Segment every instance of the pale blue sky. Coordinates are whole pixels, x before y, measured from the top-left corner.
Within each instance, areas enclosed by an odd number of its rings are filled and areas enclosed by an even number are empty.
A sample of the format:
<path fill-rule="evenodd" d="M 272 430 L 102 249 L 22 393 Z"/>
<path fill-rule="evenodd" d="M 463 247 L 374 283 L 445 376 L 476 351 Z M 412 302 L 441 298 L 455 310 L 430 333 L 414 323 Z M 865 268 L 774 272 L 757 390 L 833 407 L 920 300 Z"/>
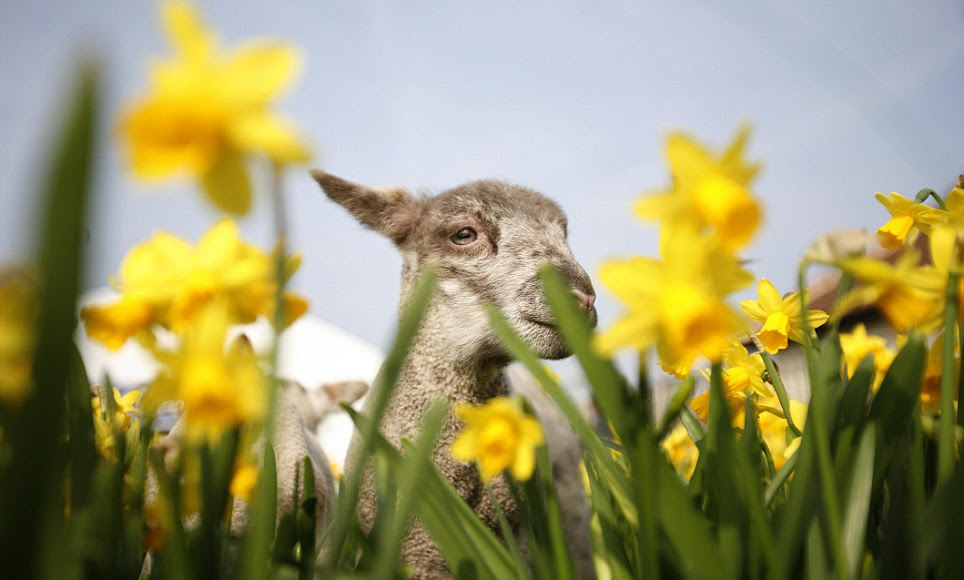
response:
<path fill-rule="evenodd" d="M 662 144 L 667 131 L 681 127 L 720 147 L 747 121 L 756 127 L 749 151 L 766 164 L 755 188 L 768 213 L 762 232 L 746 253 L 756 274 L 770 277 L 782 291 L 790 288 L 798 259 L 816 235 L 840 227 L 877 227 L 887 216 L 873 199 L 875 191 L 913 194 L 923 186 L 945 191 L 964 170 L 964 12 L 960 2 L 746 2 L 724 8 L 710 2 L 341 2 L 200 1 L 201 12 L 227 45 L 256 36 L 279 36 L 299 46 L 305 55 L 305 73 L 278 107 L 297 122 L 319 153 L 315 164 L 343 177 L 376 185 L 397 184 L 434 192 L 480 177 L 506 178 L 556 197 L 569 214 L 573 251 L 592 274 L 606 257 L 656 253 L 656 229 L 633 219 L 628 208 L 640 192 L 666 184 Z M 105 147 L 99 168 L 95 219 L 91 225 L 89 287 L 104 285 L 129 247 L 162 228 L 194 241 L 217 217 L 185 180 L 150 188 L 127 177 L 115 144 L 106 140 L 118 106 L 145 88 L 144 61 L 168 51 L 151 2 L 33 0 L 0 4 L 0 128 L 0 261 L 10 261 L 25 253 L 33 209 L 29 196 L 43 146 L 53 129 L 77 54 L 97 52 L 105 65 Z M 393 330 L 400 260 L 389 243 L 356 225 L 342 210 L 326 200 L 304 170 L 292 170 L 287 177 L 294 247 L 304 253 L 304 265 L 292 283 L 311 300 L 311 312 L 384 348 Z M 263 199 L 241 224 L 246 237 L 266 247 L 270 245 L 270 219 Z M 602 324 L 613 321 L 620 308 L 597 283 Z"/>

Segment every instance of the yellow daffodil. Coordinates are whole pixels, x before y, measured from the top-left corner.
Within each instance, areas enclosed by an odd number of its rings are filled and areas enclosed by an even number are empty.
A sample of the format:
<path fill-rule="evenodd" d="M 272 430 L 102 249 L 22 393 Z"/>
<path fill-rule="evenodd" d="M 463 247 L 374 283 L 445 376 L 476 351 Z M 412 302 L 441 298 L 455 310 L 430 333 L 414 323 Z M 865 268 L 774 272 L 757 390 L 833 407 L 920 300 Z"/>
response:
<path fill-rule="evenodd" d="M 886 340 L 879 336 L 868 334 L 864 323 L 859 323 L 853 327 L 849 333 L 840 333 L 839 339 L 843 356 L 842 365 L 846 370 L 848 377 L 853 377 L 860 363 L 868 356 L 872 356 L 875 367 L 875 375 L 873 383 L 873 392 L 877 391 L 888 369 L 896 356 L 896 352 L 887 346 Z"/>
<path fill-rule="evenodd" d="M 195 249 L 179 238 L 163 232 L 155 234 L 152 239 L 133 248 L 126 256 L 114 285 L 121 294 L 118 300 L 110 304 L 84 307 L 81 312 L 89 336 L 114 349 L 120 348 L 127 339 L 149 329 L 153 323 L 179 333 L 193 324 L 196 312 L 213 300 L 224 300 L 228 305 L 227 317 L 231 324 L 252 323 L 259 315 L 273 316 L 277 287 L 273 257 L 242 241 L 239 236 L 237 226 L 232 220 L 222 219 L 202 237 Z M 307 310 L 307 303 L 299 296 L 285 293 L 285 311 L 289 324 Z M 289 264 L 288 276 L 297 268 L 298 261 L 296 257 Z"/>
<path fill-rule="evenodd" d="M 174 53 L 172 57 L 152 64 L 149 93 L 127 109 L 120 122 L 120 131 L 133 172 L 141 178 L 158 179 L 184 172 L 197 177 L 209 199 L 223 210 L 237 214 L 247 213 L 251 200 L 251 187 L 245 163 L 246 154 L 261 153 L 277 163 L 303 163 L 311 157 L 307 147 L 290 124 L 269 110 L 269 103 L 289 85 L 299 66 L 299 57 L 292 47 L 279 42 L 249 42 L 229 51 L 221 49 L 214 33 L 205 27 L 193 7 L 186 1 L 169 0 L 162 4 L 162 23 Z"/>
<path fill-rule="evenodd" d="M 760 436 L 768 448 L 773 459 L 775 469 L 779 470 L 795 452 L 802 439 L 793 435 L 791 431 L 787 420 L 782 413 L 777 414 L 766 410 L 758 414 L 758 428 Z M 806 420 L 808 409 L 807 405 L 795 400 L 790 400 L 790 412 L 795 425 L 800 428 L 804 427 Z"/>
<path fill-rule="evenodd" d="M 767 278 L 762 278 L 758 284 L 758 300 L 745 300 L 740 303 L 740 307 L 749 318 L 762 324 L 757 336 L 768 353 L 775 354 L 788 346 L 788 340 L 803 344 L 804 338 L 801 311 L 801 302 L 798 293 L 791 293 L 782 298 L 775 286 Z M 818 310 L 807 310 L 807 328 L 814 329 L 822 325 L 829 317 L 825 312 Z M 810 300 L 808 294 L 805 290 L 803 300 L 804 304 Z"/>
<path fill-rule="evenodd" d="M 893 265 L 873 258 L 863 257 L 844 260 L 838 264 L 845 272 L 849 272 L 861 283 L 841 300 L 836 308 L 835 316 L 841 316 L 858 306 L 874 304 L 880 309 L 895 331 L 902 334 L 913 328 L 920 326 L 941 312 L 942 294 L 942 284 L 946 285 L 946 276 L 941 280 L 940 274 L 932 268 L 919 268 L 920 254 L 908 248 Z"/>
<path fill-rule="evenodd" d="M 728 347 L 723 356 L 722 382 L 724 397 L 728 404 L 732 425 L 735 429 L 742 430 L 745 425 L 745 403 L 747 396 L 754 396 L 755 408 L 757 414 L 765 410 L 781 416 L 783 412 L 776 394 L 764 381 L 763 374 L 766 370 L 764 361 L 759 353 L 750 354 L 739 340 L 731 339 Z M 710 392 L 705 392 L 692 398 L 689 404 L 694 413 L 705 423 L 709 417 Z M 711 380 L 708 372 L 704 370 L 703 374 L 707 380 Z"/>
<path fill-rule="evenodd" d="M 242 337 L 235 341 L 226 353 L 224 344 L 229 323 L 228 306 L 223 300 L 206 305 L 199 313 L 193 325 L 183 334 L 183 342 L 176 353 L 161 357 L 165 368 L 149 389 L 145 397 L 145 406 L 153 412 L 161 402 L 182 400 L 187 439 L 195 442 L 206 440 L 213 443 L 227 430 L 263 419 L 266 411 L 266 380 L 250 344 Z"/>
<path fill-rule="evenodd" d="M 663 261 L 642 257 L 604 263 L 600 269 L 600 277 L 605 286 L 627 305 L 628 313 L 596 338 L 596 347 L 604 356 L 610 356 L 619 348 L 630 346 L 640 351 L 656 346 L 664 369 L 679 377 L 687 374 L 696 358 L 701 355 L 712 361 L 720 360 L 732 336 L 742 330 L 743 326 L 738 316 L 724 300 L 725 296 L 745 286 L 753 279 L 731 255 L 721 250 L 714 238 L 696 235 L 690 230 L 681 229 L 673 232 L 663 250 Z"/>
<path fill-rule="evenodd" d="M 114 413 L 111 420 L 115 426 L 126 428 L 130 426 L 132 416 L 141 415 L 143 414 L 138 406 L 141 396 L 141 390 L 131 390 L 122 395 L 120 391 L 116 388 L 112 388 L 113 404 Z M 103 403 L 101 396 L 108 396 L 99 394 L 92 399 L 92 409 L 94 413 L 106 417 L 107 409 Z"/>
<path fill-rule="evenodd" d="M 133 418 L 143 414 L 138 405 L 141 395 L 140 390 L 132 390 L 122 395 L 118 389 L 112 387 L 110 395 L 105 393 L 103 388 L 95 387 L 95 392 L 91 403 L 95 440 L 99 453 L 106 459 L 117 462 L 117 444 L 115 436 L 119 434 L 126 438 L 128 445 L 126 446 L 128 454 L 136 453 L 139 449 L 137 443 L 140 439 L 140 422 Z M 108 409 L 103 400 L 104 396 L 111 396 L 113 400 L 113 413 L 108 416 Z"/>
<path fill-rule="evenodd" d="M 699 457 L 699 450 L 686 430 L 680 422 L 661 442 L 661 447 L 678 475 L 686 481 L 691 479 Z"/>
<path fill-rule="evenodd" d="M 923 411 L 937 414 L 940 410 L 940 385 L 943 372 L 943 344 L 945 335 L 942 331 L 929 350 L 927 363 L 921 386 L 920 397 Z M 959 368 L 960 363 L 959 358 L 955 357 L 954 368 Z M 958 390 L 952 389 L 956 398 Z M 960 350 L 955 347 L 955 351 Z"/>
<path fill-rule="evenodd" d="M 908 199 L 895 192 L 891 193 L 889 198 L 878 192 L 875 197 L 888 211 L 892 217 L 877 232 L 877 240 L 884 248 L 893 250 L 904 246 L 909 234 L 916 229 L 929 234 L 932 227 L 945 222 L 949 218 L 949 213 L 943 210 L 932 208 Z"/>
<path fill-rule="evenodd" d="M 745 247 L 756 232 L 761 220 L 762 211 L 748 186 L 759 169 L 759 165 L 748 162 L 742 157 L 750 129 L 744 127 L 729 147 L 720 155 L 709 150 L 685 134 L 676 133 L 669 136 L 666 145 L 666 153 L 672 176 L 672 188 L 644 197 L 636 203 L 636 212 L 640 217 L 661 222 L 665 228 L 688 227 L 701 231 L 708 229 L 716 233 L 724 247 L 730 251 Z"/>
<path fill-rule="evenodd" d="M 483 481 L 487 482 L 507 468 L 517 480 L 529 480 L 535 468 L 535 450 L 545 442 L 543 432 L 539 422 L 524 412 L 520 398 L 497 397 L 482 405 L 458 404 L 454 410 L 465 423 L 465 427 L 451 444 L 451 456 L 461 461 L 476 461 Z"/>
<path fill-rule="evenodd" d="M 26 271 L 12 270 L 0 271 L 0 407 L 18 408 L 30 391 L 32 370 L 36 337 L 34 329 L 39 312 L 35 285 Z"/>
<path fill-rule="evenodd" d="M 252 502 L 252 494 L 258 480 L 259 474 L 258 467 L 249 461 L 240 461 L 234 471 L 229 487 L 229 491 L 232 496 L 248 503 Z"/>

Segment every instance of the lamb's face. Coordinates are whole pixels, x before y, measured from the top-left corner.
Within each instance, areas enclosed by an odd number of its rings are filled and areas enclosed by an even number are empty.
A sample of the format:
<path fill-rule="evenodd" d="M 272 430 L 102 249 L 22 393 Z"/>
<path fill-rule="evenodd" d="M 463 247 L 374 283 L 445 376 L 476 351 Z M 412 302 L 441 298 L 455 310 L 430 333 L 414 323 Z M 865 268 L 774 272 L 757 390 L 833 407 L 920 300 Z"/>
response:
<path fill-rule="evenodd" d="M 490 303 L 501 309 L 516 330 L 541 357 L 555 359 L 570 355 L 554 323 L 554 318 L 543 293 L 538 270 L 546 263 L 552 264 L 568 279 L 575 295 L 595 325 L 594 291 L 589 277 L 574 259 L 567 242 L 567 220 L 560 208 L 552 201 L 534 191 L 497 181 L 479 181 L 456 188 L 433 198 L 423 199 L 416 225 L 400 246 L 410 272 L 418 271 L 431 264 L 440 266 L 439 300 L 446 337 L 467 354 L 487 353 L 499 357 L 506 356 L 485 315 L 485 304 Z"/>

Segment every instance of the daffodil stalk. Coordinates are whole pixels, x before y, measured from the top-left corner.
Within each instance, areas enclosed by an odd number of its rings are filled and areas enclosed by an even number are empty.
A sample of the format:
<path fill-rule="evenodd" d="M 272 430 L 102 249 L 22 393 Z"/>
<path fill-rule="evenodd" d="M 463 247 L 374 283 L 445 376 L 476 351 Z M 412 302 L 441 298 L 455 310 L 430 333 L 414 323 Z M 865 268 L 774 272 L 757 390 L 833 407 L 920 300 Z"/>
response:
<path fill-rule="evenodd" d="M 802 433 L 801 429 L 796 425 L 792 417 L 790 399 L 779 373 L 776 368 L 771 356 L 762 345 L 759 339 L 754 335 L 752 338 L 757 349 L 761 355 L 765 365 L 770 382 L 773 387 L 782 408 L 789 427 L 795 436 L 799 437 Z"/>
<path fill-rule="evenodd" d="M 955 422 L 952 418 L 954 414 L 953 401 L 953 388 L 955 380 L 954 342 L 951 338 L 943 341 L 941 388 L 941 412 L 940 435 L 938 449 L 938 483 L 944 483 L 949 479 L 954 469 L 956 443 L 954 437 Z M 949 270 L 945 304 L 944 321 L 945 337 L 953 336 L 954 327 L 958 318 L 958 303 L 957 290 L 960 276 L 960 272 L 955 249 L 952 253 L 951 264 Z"/>
<path fill-rule="evenodd" d="M 915 198 L 915 203 L 922 203 L 929 197 L 933 197 L 942 210 L 948 211 L 948 209 L 943 199 L 931 188 L 924 188 L 918 192 Z"/>

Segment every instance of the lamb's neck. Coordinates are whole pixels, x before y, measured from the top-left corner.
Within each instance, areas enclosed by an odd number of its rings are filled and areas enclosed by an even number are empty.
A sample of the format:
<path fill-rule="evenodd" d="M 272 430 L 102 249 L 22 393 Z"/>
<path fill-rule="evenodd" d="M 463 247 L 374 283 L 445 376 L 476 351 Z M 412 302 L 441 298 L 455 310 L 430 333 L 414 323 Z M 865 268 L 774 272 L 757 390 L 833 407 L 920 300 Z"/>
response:
<path fill-rule="evenodd" d="M 507 386 L 502 371 L 507 364 L 489 358 L 462 356 L 452 348 L 452 343 L 443 339 L 434 340 L 430 337 L 422 336 L 415 343 L 401 372 L 396 389 L 396 396 L 423 400 L 427 403 L 438 398 L 443 398 L 455 402 L 480 403 L 493 397 L 507 394 Z"/>

